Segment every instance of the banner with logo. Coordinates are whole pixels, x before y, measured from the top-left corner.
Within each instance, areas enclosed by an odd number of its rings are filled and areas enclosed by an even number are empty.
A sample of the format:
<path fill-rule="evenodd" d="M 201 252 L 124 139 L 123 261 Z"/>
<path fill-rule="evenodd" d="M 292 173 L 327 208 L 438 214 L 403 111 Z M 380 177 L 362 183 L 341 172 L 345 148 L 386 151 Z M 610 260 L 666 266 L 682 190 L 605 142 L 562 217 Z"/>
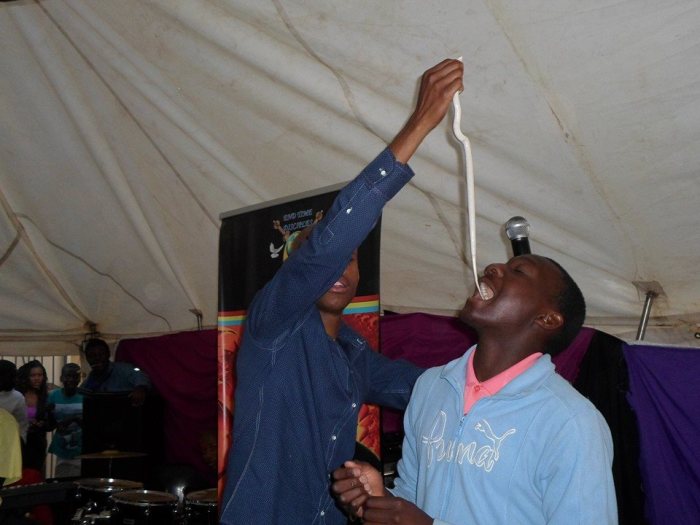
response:
<path fill-rule="evenodd" d="M 315 192 L 240 210 L 222 215 L 219 249 L 218 378 L 218 474 L 219 494 L 223 490 L 235 404 L 235 358 L 240 342 L 247 309 L 255 294 L 274 274 L 287 257 L 287 248 L 300 230 L 320 220 L 331 205 L 341 186 L 336 186 Z M 345 310 L 345 322 L 363 336 L 374 350 L 378 351 L 379 325 L 379 272 L 380 220 L 359 249 L 358 254 L 360 281 L 355 299 Z M 373 405 L 362 406 L 358 419 L 357 440 L 379 458 L 380 450 L 379 408 Z"/>

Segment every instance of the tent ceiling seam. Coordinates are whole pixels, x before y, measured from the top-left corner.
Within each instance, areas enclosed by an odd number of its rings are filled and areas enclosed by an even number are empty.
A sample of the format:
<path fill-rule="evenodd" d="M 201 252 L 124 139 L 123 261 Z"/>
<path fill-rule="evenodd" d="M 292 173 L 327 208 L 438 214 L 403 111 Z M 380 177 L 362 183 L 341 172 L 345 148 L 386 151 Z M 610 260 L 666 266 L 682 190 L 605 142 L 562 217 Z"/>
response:
<path fill-rule="evenodd" d="M 201 208 L 218 231 L 218 226 L 216 220 L 211 217 L 206 211 L 187 184 L 185 184 L 180 175 L 174 167 L 165 157 L 152 138 L 140 124 L 126 105 L 85 54 L 81 50 L 58 22 L 53 18 L 44 5 L 40 4 L 41 9 L 47 17 L 89 68 L 96 76 L 113 97 L 116 102 L 129 116 L 131 120 L 142 132 L 149 142 L 159 154 L 166 164 L 171 167 L 176 178 L 180 181 L 190 194 L 197 206 Z M 197 307 L 177 272 L 171 263 L 167 255 L 160 248 L 159 252 L 163 259 L 163 264 L 165 264 L 174 277 L 186 297 L 189 301 L 191 306 Z M 77 16 L 81 16 L 74 9 Z M 145 224 L 149 222 L 144 218 Z M 154 243 L 160 247 L 160 243 Z M 155 253 L 153 255 L 155 259 Z"/>
<path fill-rule="evenodd" d="M 85 336 L 85 332 L 75 332 L 71 334 L 59 334 L 54 337 L 48 338 L 42 335 L 34 336 L 21 336 L 23 335 L 11 336 L 0 334 L 0 342 L 52 342 L 57 341 L 73 343 L 76 337 L 81 340 Z M 100 337 L 108 341 L 117 341 L 128 338 L 141 338 L 156 337 L 171 334 L 172 331 L 162 332 L 164 331 L 155 331 L 153 332 L 133 332 L 135 333 L 119 332 L 110 333 L 104 332 L 100 332 Z M 215 325 L 203 325 L 201 329 L 191 330 L 181 330 L 180 332 L 213 330 L 218 327 Z"/>
<path fill-rule="evenodd" d="M 572 150 L 583 172 L 588 178 L 606 206 L 616 221 L 618 229 L 624 237 L 631 251 L 636 254 L 635 245 L 632 241 L 629 231 L 624 227 L 624 223 L 612 205 L 602 183 L 595 173 L 592 163 L 584 149 L 580 147 L 571 127 L 567 124 L 562 116 L 563 112 L 558 109 L 552 91 L 548 86 L 543 75 L 539 71 L 534 61 L 527 58 L 516 43 L 502 14 L 504 10 L 500 5 L 499 0 L 483 0 L 486 6 L 521 65 L 525 73 L 532 81 L 542 95 L 548 108 L 563 136 L 564 141 Z M 635 266 L 634 273 L 636 280 L 640 280 L 639 275 L 638 258 L 634 256 Z"/>
<path fill-rule="evenodd" d="M 77 331 L 74 329 L 58 330 L 46 329 L 44 330 L 40 329 L 12 328 L 4 328 L 0 330 L 0 334 L 16 334 L 29 333 L 36 334 L 34 333 L 45 334 L 53 334 L 55 335 L 60 334 L 69 335 L 73 335 L 78 333 L 84 336 L 85 332 L 84 330 Z"/>
<path fill-rule="evenodd" d="M 146 312 L 152 316 L 161 320 L 165 323 L 169 330 L 173 330 L 170 322 L 163 316 L 152 311 L 137 297 L 126 289 L 116 278 L 109 274 L 101 271 L 96 268 L 82 257 L 74 253 L 48 238 L 34 221 L 29 217 L 23 214 L 17 214 L 17 216 L 30 222 L 37 230 L 48 244 L 60 251 L 82 263 L 86 267 L 99 276 L 104 277 L 112 281 L 123 293 L 134 301 Z M 87 321 L 87 317 L 83 318 Z"/>
<path fill-rule="evenodd" d="M 304 39 L 294 25 L 279 0 L 272 0 L 280 18 L 290 32 L 293 37 L 309 54 L 314 59 L 329 70 L 335 77 L 343 93 L 350 110 L 360 125 L 372 134 L 386 143 L 386 138 L 381 137 L 379 133 L 373 129 L 367 121 L 361 114 L 349 85 L 342 75 L 328 63 L 322 59 Z"/>
<path fill-rule="evenodd" d="M 63 287 L 58 279 L 39 255 L 19 219 L 19 215 L 15 213 L 8 201 L 3 191 L 0 188 L 0 202 L 9 220 L 14 227 L 18 237 L 23 240 L 29 252 L 38 266 L 50 282 L 72 311 L 81 319 L 86 320 L 86 316 L 72 299 Z"/>
<path fill-rule="evenodd" d="M 187 184 L 182 176 L 157 144 L 153 138 L 142 125 L 129 108 L 116 92 L 63 28 L 51 15 L 43 4 L 39 4 L 42 10 L 75 51 L 102 83 L 105 88 L 111 93 L 118 105 L 122 108 L 132 121 L 144 135 L 163 161 L 172 171 L 175 177 L 182 185 L 195 203 L 218 231 L 219 225 L 217 219 L 210 214 L 204 205 L 197 197 L 191 187 Z"/>
<path fill-rule="evenodd" d="M 412 185 L 415 189 L 424 195 L 433 208 L 439 220 L 445 228 L 455 250 L 456 254 L 463 264 L 463 269 L 468 270 L 471 274 L 471 269 L 466 250 L 466 243 L 459 242 L 464 240 L 463 236 L 460 238 L 456 235 L 440 205 L 439 200 L 433 193 L 423 189 L 416 185 Z M 465 214 L 460 213 L 460 218 L 463 224 L 466 218 Z M 469 275 L 464 277 L 468 279 Z"/>
<path fill-rule="evenodd" d="M 238 184 L 238 191 L 244 190 L 256 201 L 264 202 L 267 198 L 258 184 L 253 182 L 250 175 L 245 168 L 236 162 L 236 158 L 206 130 L 199 126 L 195 119 L 190 119 L 193 123 L 188 122 L 186 126 L 182 120 L 174 117 L 157 104 L 153 104 L 156 109 L 167 118 L 170 122 L 216 162 L 229 175 L 235 179 Z M 189 19 L 180 17 L 167 9 L 171 4 L 160 5 L 153 2 L 149 7 L 158 11 L 163 15 L 182 25 L 197 32 L 198 36 L 215 46 L 229 51 L 227 47 L 222 47 L 221 43 L 202 30 Z M 197 127 L 197 133 L 192 132 L 191 127 Z M 217 176 L 216 178 L 219 182 L 223 177 Z M 135 89 L 139 90 L 138 86 L 134 85 Z M 190 114 L 185 113 L 188 119 Z"/>
<path fill-rule="evenodd" d="M 17 231 L 16 236 L 12 241 L 3 255 L 0 259 L 0 268 L 10 256 L 16 247 L 19 243 L 21 236 Z"/>

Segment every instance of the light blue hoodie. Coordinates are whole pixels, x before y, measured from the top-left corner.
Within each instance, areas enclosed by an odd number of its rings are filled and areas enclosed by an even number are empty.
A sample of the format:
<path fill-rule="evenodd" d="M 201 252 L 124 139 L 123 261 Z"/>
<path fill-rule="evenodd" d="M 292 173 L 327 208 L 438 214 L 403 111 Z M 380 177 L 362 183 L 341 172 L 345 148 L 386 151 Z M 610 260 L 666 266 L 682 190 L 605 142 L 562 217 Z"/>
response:
<path fill-rule="evenodd" d="M 608 426 L 602 416 L 591 403 L 555 372 L 549 356 L 544 355 L 530 368 L 514 379 L 495 395 L 477 401 L 467 415 L 463 414 L 466 366 L 474 346 L 464 356 L 445 365 L 427 370 L 416 383 L 404 420 L 405 436 L 394 494 L 414 503 L 434 519 L 434 525 L 501 524 L 505 525 L 556 524 L 617 524 L 616 500 L 611 468 L 613 446 Z"/>

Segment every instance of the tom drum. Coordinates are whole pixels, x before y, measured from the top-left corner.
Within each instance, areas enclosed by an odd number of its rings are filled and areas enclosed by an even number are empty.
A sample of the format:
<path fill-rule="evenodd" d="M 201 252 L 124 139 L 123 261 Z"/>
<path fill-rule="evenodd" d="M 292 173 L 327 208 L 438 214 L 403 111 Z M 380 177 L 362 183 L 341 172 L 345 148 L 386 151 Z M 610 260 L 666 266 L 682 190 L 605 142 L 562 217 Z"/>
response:
<path fill-rule="evenodd" d="M 143 484 L 139 482 L 109 478 L 88 478 L 78 480 L 74 482 L 77 486 L 76 497 L 78 505 L 87 513 L 98 513 L 108 507 L 108 499 L 114 494 L 126 490 L 133 490 L 142 488 Z"/>
<path fill-rule="evenodd" d="M 113 525 L 174 525 L 177 521 L 177 509 L 178 501 L 177 497 L 169 493 L 149 490 L 130 490 L 117 493 L 111 497 L 112 503 L 111 517 Z"/>
<path fill-rule="evenodd" d="M 217 489 L 215 488 L 192 492 L 187 494 L 184 499 L 185 509 L 185 517 L 187 525 L 218 525 Z"/>

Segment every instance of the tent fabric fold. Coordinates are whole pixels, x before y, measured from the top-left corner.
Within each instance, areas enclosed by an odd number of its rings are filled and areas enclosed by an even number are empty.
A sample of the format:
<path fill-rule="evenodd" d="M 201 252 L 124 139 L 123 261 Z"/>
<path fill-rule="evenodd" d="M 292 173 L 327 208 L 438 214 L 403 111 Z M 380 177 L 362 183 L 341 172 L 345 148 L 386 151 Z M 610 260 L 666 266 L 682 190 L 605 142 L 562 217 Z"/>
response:
<path fill-rule="evenodd" d="M 0 347 L 4 352 L 18 345 L 47 353 L 64 344 L 60 334 L 82 334 L 90 322 L 113 340 L 196 328 L 194 309 L 202 311 L 204 326 L 216 325 L 216 255 L 220 213 L 348 181 L 389 142 L 408 117 L 422 72 L 445 57 L 463 55 L 466 67 L 462 127 L 473 143 L 476 185 L 477 272 L 490 262 L 506 260 L 511 252 L 501 228 L 510 216 L 521 215 L 530 220 L 532 251 L 555 258 L 575 277 L 588 301 L 590 325 L 626 340 L 633 340 L 644 301 L 634 282 L 658 282 L 664 292 L 653 305 L 648 342 L 700 346 L 700 280 L 693 278 L 700 255 L 700 232 L 691 219 L 697 208 L 700 124 L 696 101 L 700 95 L 700 7 L 692 1 L 649 3 L 566 0 L 544 11 L 538 1 L 465 3 L 457 0 L 402 3 L 262 1 L 123 1 L 56 0 L 0 2 L 0 254 Z M 454 314 L 471 291 L 461 153 L 445 121 L 431 134 L 411 163 L 418 176 L 387 206 L 383 220 L 381 269 L 383 305 L 390 311 Z"/>

